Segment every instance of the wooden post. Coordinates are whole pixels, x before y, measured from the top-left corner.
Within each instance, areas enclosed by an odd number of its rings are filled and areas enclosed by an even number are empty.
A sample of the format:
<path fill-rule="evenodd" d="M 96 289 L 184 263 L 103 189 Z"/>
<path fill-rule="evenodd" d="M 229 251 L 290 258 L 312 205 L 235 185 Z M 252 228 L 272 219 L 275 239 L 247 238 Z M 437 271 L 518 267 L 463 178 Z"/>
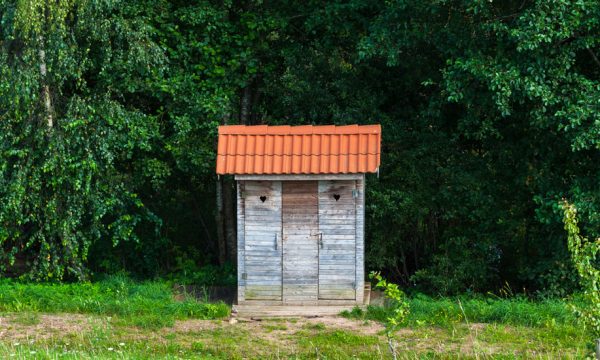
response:
<path fill-rule="evenodd" d="M 600 338 L 598 339 L 596 339 L 596 359 L 599 360 L 600 360 Z"/>

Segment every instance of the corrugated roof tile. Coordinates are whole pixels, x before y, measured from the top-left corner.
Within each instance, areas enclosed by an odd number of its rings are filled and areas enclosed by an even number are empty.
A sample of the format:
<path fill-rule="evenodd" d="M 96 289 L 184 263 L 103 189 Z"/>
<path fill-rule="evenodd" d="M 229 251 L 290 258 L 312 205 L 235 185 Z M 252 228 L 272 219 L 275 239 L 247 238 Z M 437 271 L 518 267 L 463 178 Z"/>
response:
<path fill-rule="evenodd" d="M 255 126 L 230 125 L 219 127 L 217 166 L 216 173 L 221 174 L 327 174 L 376 172 L 380 164 L 380 155 L 381 129 L 380 125 L 312 126 L 275 126 L 259 125 Z"/>

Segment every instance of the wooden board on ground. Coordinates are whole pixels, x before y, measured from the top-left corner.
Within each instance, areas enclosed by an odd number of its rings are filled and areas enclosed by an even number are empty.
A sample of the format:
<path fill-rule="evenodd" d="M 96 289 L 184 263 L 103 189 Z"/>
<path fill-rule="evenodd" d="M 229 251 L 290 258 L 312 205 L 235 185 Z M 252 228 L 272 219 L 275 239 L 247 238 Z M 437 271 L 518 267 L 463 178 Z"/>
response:
<path fill-rule="evenodd" d="M 278 306 L 252 305 L 233 305 L 232 313 L 241 318 L 250 318 L 293 317 L 315 317 L 339 315 L 344 310 L 352 310 L 354 306 L 350 305 L 340 306 L 311 306 L 303 305 L 299 306 L 287 305 Z"/>

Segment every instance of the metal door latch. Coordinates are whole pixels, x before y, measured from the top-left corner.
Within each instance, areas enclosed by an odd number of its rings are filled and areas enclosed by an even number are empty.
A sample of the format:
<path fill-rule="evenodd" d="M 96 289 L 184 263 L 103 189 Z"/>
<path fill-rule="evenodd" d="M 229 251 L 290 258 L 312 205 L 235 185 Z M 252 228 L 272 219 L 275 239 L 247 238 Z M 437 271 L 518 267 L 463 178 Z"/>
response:
<path fill-rule="evenodd" d="M 311 236 L 317 236 L 319 237 L 318 241 L 320 248 L 323 248 L 323 233 L 321 232 L 316 234 L 311 234 Z"/>

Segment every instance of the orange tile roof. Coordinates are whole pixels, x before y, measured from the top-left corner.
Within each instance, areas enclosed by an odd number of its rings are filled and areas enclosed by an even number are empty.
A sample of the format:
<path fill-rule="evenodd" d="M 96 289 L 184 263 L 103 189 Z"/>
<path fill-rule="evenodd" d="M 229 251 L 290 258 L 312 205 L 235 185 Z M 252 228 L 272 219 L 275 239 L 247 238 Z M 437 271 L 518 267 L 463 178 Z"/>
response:
<path fill-rule="evenodd" d="M 260 125 L 256 126 L 230 125 L 219 127 L 217 163 L 216 174 L 331 174 L 376 172 L 380 164 L 381 125 L 315 126 L 274 126 Z"/>

